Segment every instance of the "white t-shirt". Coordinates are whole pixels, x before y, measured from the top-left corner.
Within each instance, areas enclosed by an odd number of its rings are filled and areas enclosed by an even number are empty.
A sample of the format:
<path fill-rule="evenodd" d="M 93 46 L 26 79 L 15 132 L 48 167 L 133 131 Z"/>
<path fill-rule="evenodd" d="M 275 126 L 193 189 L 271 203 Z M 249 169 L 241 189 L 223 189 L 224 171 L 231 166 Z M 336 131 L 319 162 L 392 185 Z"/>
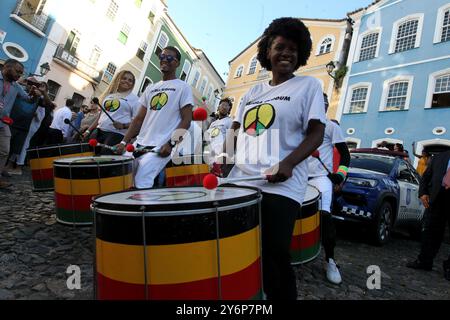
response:
<path fill-rule="evenodd" d="M 223 147 L 224 142 L 226 137 L 227 130 L 231 129 L 232 122 L 232 118 L 228 117 L 216 120 L 212 123 L 207 131 L 207 138 L 210 142 L 210 147 L 211 157 L 213 157 L 223 152 L 224 152 Z"/>
<path fill-rule="evenodd" d="M 71 120 L 72 116 L 72 112 L 69 107 L 65 106 L 62 107 L 55 111 L 53 120 L 49 128 L 61 130 L 64 137 L 64 138 L 68 138 L 72 135 L 71 134 L 72 129 L 69 124 L 65 124 L 64 120 L 67 119 Z"/>
<path fill-rule="evenodd" d="M 256 85 L 245 95 L 237 111 L 234 121 L 241 124 L 239 131 L 234 167 L 230 173 L 229 177 L 238 177 L 258 175 L 264 174 L 266 170 L 274 166 L 291 154 L 304 140 L 308 126 L 310 120 L 316 119 L 324 123 L 326 122 L 323 95 L 319 81 L 311 77 L 295 77 L 277 86 L 270 86 L 267 82 Z M 292 177 L 283 183 L 270 184 L 266 181 L 259 181 L 239 182 L 238 185 L 242 185 L 258 187 L 264 192 L 281 195 L 302 203 L 306 192 L 308 175 L 307 161 L 303 161 L 294 168 Z"/>
<path fill-rule="evenodd" d="M 120 98 L 115 96 L 115 94 L 108 95 L 103 102 L 103 108 L 109 115 L 114 121 L 119 122 L 123 124 L 127 124 L 131 123 L 132 119 L 136 116 L 139 110 L 140 104 L 138 95 L 131 93 L 124 98 Z M 122 129 L 120 130 L 115 128 L 110 118 L 102 111 L 101 114 L 98 125 L 98 128 L 104 131 L 117 133 L 125 135 L 128 129 Z"/>
<path fill-rule="evenodd" d="M 160 147 L 170 140 L 173 132 L 178 126 L 181 120 L 181 109 L 189 105 L 194 105 L 194 102 L 190 86 L 185 82 L 177 79 L 166 81 L 161 81 L 148 87 L 142 96 L 140 100 L 141 105 L 147 109 L 147 113 L 143 123 L 139 134 L 137 138 L 137 143 L 143 146 L 151 146 Z"/>
<path fill-rule="evenodd" d="M 190 127 L 188 131 L 183 138 L 182 142 L 177 146 L 177 151 L 179 155 L 202 155 L 202 130 L 199 124 L 195 121 L 191 121 Z"/>
<path fill-rule="evenodd" d="M 318 149 L 320 154 L 320 158 L 330 172 L 333 172 L 333 148 L 335 144 L 345 142 L 345 139 L 342 132 L 341 128 L 335 123 L 327 119 L 323 142 Z M 309 157 L 308 159 L 309 177 L 313 177 L 324 176 L 328 175 L 328 173 L 319 160 L 313 157 Z"/>

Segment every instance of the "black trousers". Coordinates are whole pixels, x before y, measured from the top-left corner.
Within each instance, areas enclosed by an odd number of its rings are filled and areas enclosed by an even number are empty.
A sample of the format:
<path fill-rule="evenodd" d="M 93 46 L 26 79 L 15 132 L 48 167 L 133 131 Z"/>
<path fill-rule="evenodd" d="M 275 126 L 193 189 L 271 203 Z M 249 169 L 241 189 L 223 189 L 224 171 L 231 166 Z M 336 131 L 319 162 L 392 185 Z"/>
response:
<path fill-rule="evenodd" d="M 114 146 L 118 144 L 123 140 L 124 136 L 121 134 L 110 132 L 102 131 L 101 129 L 97 129 L 97 141 L 100 143 L 110 146 Z M 116 154 L 111 150 L 106 148 L 100 147 L 102 148 L 96 148 L 96 155 L 112 155 Z"/>
<path fill-rule="evenodd" d="M 321 211 L 321 239 L 322 243 L 325 253 L 325 258 L 327 262 L 330 258 L 334 260 L 334 249 L 336 245 L 336 228 L 331 213 L 325 211 Z"/>
<path fill-rule="evenodd" d="M 273 194 L 263 193 L 262 208 L 262 246 L 263 278 L 264 289 L 268 300 L 296 300 L 297 296 L 296 277 L 293 269 L 291 265 L 290 246 L 297 213 L 300 208 L 300 204 L 292 199 L 282 196 Z"/>
<path fill-rule="evenodd" d="M 419 260 L 427 264 L 432 264 L 433 261 L 438 252 L 444 237 L 446 225 L 450 226 L 450 189 L 445 191 L 443 187 L 435 201 L 425 212 L 422 233 L 421 251 L 419 255 Z M 450 252 L 448 260 L 450 263 Z"/>
<path fill-rule="evenodd" d="M 51 145 L 60 144 L 64 142 L 64 137 L 62 131 L 57 129 L 49 128 L 48 131 L 48 133 L 44 144 L 47 145 Z"/>

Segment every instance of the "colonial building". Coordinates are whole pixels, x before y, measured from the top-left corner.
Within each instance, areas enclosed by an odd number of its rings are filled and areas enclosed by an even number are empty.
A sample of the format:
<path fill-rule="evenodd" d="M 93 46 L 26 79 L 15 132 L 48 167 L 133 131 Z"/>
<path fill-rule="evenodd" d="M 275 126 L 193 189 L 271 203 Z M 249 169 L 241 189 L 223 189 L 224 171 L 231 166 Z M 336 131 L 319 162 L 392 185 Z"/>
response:
<path fill-rule="evenodd" d="M 323 91 L 328 94 L 331 103 L 328 114 L 330 118 L 335 118 L 339 91 L 334 90 L 335 84 L 335 79 L 328 74 L 326 65 L 332 62 L 339 70 L 341 66 L 345 67 L 352 29 L 350 21 L 346 19 L 337 20 L 327 19 L 314 19 L 300 18 L 309 29 L 313 43 L 312 51 L 307 65 L 299 69 L 296 73 L 298 75 L 315 77 L 321 82 Z M 245 94 L 251 87 L 260 82 L 270 80 L 270 72 L 262 68 L 257 60 L 257 47 L 260 39 L 258 38 L 229 62 L 230 68 L 225 91 L 223 95 L 233 98 L 235 102 L 232 113 L 235 113 L 237 107 Z"/>
<path fill-rule="evenodd" d="M 344 82 L 339 108 L 339 116 L 342 128 L 350 145 L 354 147 L 373 147 L 383 140 L 392 143 L 402 143 L 408 151 L 412 151 L 411 144 L 415 143 L 416 147 L 414 151 L 419 154 L 425 148 L 432 152 L 438 152 L 450 147 L 450 0 L 432 0 L 428 1 L 406 0 L 380 0 L 364 9 L 349 15 L 355 21 L 354 32 L 348 62 L 349 73 Z"/>

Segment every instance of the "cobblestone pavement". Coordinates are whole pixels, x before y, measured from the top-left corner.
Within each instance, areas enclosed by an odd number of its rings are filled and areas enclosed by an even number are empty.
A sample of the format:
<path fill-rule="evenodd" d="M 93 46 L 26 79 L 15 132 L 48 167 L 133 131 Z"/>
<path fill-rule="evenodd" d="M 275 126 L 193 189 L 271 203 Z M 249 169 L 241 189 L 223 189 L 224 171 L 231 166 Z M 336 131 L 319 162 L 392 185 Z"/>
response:
<path fill-rule="evenodd" d="M 15 184 L 9 191 L 0 191 L 0 300 L 31 299 L 39 300 L 50 299 L 72 300 L 77 299 L 93 299 L 93 235 L 90 227 L 76 228 L 59 224 L 55 221 L 53 192 L 32 193 L 30 175 L 28 171 L 22 176 L 17 176 L 8 179 Z M 450 252 L 450 245 L 448 239 L 442 247 L 431 272 L 411 270 L 405 267 L 406 262 L 415 258 L 420 244 L 401 234 L 396 234 L 390 243 L 384 247 L 375 247 L 366 243 L 364 234 L 358 234 L 346 228 L 340 232 L 336 254 L 344 282 L 339 286 L 328 283 L 325 278 L 322 252 L 319 258 L 307 264 L 295 268 L 297 275 L 300 299 L 312 300 L 329 299 L 450 299 L 450 281 L 443 279 L 442 262 Z M 69 265 L 78 265 L 81 269 L 81 290 L 67 290 L 66 281 L 69 276 L 66 272 Z M 378 265 L 381 270 L 381 290 L 368 290 L 366 285 L 369 275 L 366 268 L 371 265 Z"/>

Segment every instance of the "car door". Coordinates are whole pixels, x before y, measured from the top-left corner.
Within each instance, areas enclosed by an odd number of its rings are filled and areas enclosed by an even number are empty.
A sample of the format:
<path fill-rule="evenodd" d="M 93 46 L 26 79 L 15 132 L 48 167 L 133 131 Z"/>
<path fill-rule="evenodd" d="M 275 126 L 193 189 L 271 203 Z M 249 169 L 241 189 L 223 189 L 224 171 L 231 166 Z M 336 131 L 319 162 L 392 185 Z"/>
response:
<path fill-rule="evenodd" d="M 410 221 L 421 221 L 422 218 L 425 210 L 425 208 L 419 198 L 419 191 L 420 177 L 416 170 L 408 163 L 407 164 L 412 176 L 412 183 L 411 181 L 412 188 L 412 192 L 411 196 L 412 196 L 408 217 Z"/>
<path fill-rule="evenodd" d="M 397 224 L 404 224 L 411 219 L 415 210 L 414 210 L 417 206 L 418 185 L 415 180 L 412 173 L 409 169 L 408 165 L 402 159 L 398 167 L 397 181 L 399 185 L 400 189 L 400 193 L 399 206 L 397 218 Z"/>

